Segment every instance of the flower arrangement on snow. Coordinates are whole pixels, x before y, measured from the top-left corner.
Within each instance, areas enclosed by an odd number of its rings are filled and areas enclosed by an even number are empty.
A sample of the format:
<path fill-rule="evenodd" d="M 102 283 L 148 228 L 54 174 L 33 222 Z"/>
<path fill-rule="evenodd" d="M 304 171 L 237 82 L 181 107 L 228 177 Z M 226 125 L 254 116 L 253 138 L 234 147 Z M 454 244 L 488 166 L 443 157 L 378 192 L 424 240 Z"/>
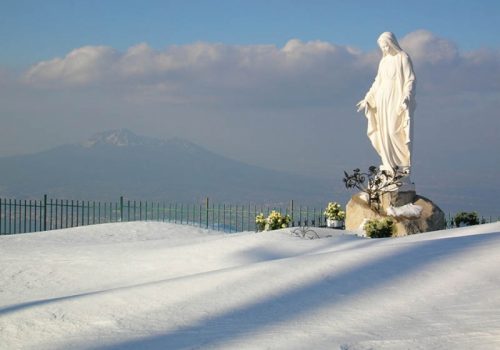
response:
<path fill-rule="evenodd" d="M 273 210 L 266 218 L 262 212 L 256 216 L 256 223 L 258 231 L 267 231 L 279 229 L 288 227 L 291 220 L 291 217 L 287 214 L 283 216 L 280 212 Z"/>
<path fill-rule="evenodd" d="M 343 211 L 341 205 L 336 202 L 329 202 L 323 214 L 327 217 L 327 219 L 333 220 L 337 220 L 341 221 L 345 219 L 345 211 Z"/>

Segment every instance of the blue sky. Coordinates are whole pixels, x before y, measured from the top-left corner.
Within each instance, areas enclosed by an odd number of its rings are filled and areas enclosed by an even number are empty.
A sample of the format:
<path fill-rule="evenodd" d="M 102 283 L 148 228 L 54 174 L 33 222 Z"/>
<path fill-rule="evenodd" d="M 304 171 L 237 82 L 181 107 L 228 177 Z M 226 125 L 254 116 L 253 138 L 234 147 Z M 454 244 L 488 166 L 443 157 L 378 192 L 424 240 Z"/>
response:
<path fill-rule="evenodd" d="M 230 44 L 271 44 L 282 45 L 294 37 L 303 40 L 321 40 L 368 49 L 374 48 L 376 35 L 383 31 L 390 30 L 401 36 L 418 29 L 426 29 L 456 42 L 465 50 L 486 47 L 499 48 L 500 36 L 495 29 L 500 21 L 500 2 L 495 0 L 377 1 L 296 1 L 226 0 L 198 1 L 180 0 L 176 1 L 88 0 L 47 0 L 43 1 L 3 0 L 0 6 L 0 40 L 3 44 L 0 64 L 12 67 L 19 67 L 58 56 L 63 56 L 76 47 L 87 45 L 108 45 L 122 51 L 138 43 L 145 42 L 158 50 L 173 44 L 183 44 L 202 41 Z"/>
<path fill-rule="evenodd" d="M 191 1 L 1 0 L 0 9 L 0 156 L 33 153 L 67 143 L 78 143 L 103 130 L 127 128 L 141 135 L 161 138 L 180 137 L 191 141 L 223 155 L 256 165 L 310 175 L 340 184 L 344 169 L 365 168 L 380 161 L 366 136 L 366 118 L 354 108 L 372 83 L 381 56 L 375 42 L 382 31 L 393 31 L 412 59 L 417 77 L 417 107 L 414 124 L 414 179 L 424 194 L 431 193 L 442 202 L 487 213 L 492 207 L 498 208 L 500 161 L 500 116 L 497 108 L 500 96 L 500 0 L 372 1 L 241 1 L 235 0 Z"/>

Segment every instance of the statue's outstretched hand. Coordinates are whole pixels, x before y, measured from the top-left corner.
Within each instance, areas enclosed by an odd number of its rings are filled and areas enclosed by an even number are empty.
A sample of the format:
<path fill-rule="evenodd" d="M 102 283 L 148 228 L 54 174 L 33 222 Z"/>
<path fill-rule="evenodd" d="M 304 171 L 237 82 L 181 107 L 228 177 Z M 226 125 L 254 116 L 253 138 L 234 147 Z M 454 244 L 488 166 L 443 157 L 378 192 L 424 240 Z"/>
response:
<path fill-rule="evenodd" d="M 366 110 L 367 106 L 367 103 L 365 99 L 364 99 L 360 101 L 356 104 L 357 110 L 357 112 L 359 112 L 363 110 Z"/>

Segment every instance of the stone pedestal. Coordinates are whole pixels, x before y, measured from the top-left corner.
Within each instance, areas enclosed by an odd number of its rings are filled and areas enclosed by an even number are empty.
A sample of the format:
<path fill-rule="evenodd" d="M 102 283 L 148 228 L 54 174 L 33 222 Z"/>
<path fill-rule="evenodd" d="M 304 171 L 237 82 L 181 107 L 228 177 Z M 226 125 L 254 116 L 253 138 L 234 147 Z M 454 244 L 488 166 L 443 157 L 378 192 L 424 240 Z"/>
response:
<path fill-rule="evenodd" d="M 354 195 L 346 206 L 346 219 L 345 224 L 346 230 L 359 232 L 363 230 L 363 225 L 366 220 L 379 219 L 386 217 L 391 217 L 395 220 L 396 232 L 395 236 L 404 236 L 412 234 L 444 229 L 446 228 L 445 216 L 442 210 L 427 198 L 417 195 L 415 191 L 394 191 L 382 194 L 380 208 L 375 209 L 370 207 L 366 198 L 366 194 L 362 192 Z M 395 215 L 394 211 L 399 212 Z"/>

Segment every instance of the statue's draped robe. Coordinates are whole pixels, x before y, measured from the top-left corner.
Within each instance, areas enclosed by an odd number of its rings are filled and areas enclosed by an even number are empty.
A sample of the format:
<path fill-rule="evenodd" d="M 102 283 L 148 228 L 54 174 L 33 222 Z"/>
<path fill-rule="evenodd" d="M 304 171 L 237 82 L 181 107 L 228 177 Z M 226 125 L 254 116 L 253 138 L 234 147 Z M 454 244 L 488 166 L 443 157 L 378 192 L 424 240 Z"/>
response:
<path fill-rule="evenodd" d="M 367 102 L 366 115 L 368 119 L 368 127 L 367 134 L 373 146 L 382 159 L 382 168 L 389 170 L 397 167 L 409 170 L 411 163 L 411 149 L 410 145 L 411 137 L 410 125 L 415 105 L 414 98 L 415 88 L 415 77 L 410 59 L 405 52 L 401 51 L 394 55 L 386 54 L 380 62 L 376 78 L 365 98 Z M 398 111 L 406 98 L 409 107 L 398 115 Z"/>

